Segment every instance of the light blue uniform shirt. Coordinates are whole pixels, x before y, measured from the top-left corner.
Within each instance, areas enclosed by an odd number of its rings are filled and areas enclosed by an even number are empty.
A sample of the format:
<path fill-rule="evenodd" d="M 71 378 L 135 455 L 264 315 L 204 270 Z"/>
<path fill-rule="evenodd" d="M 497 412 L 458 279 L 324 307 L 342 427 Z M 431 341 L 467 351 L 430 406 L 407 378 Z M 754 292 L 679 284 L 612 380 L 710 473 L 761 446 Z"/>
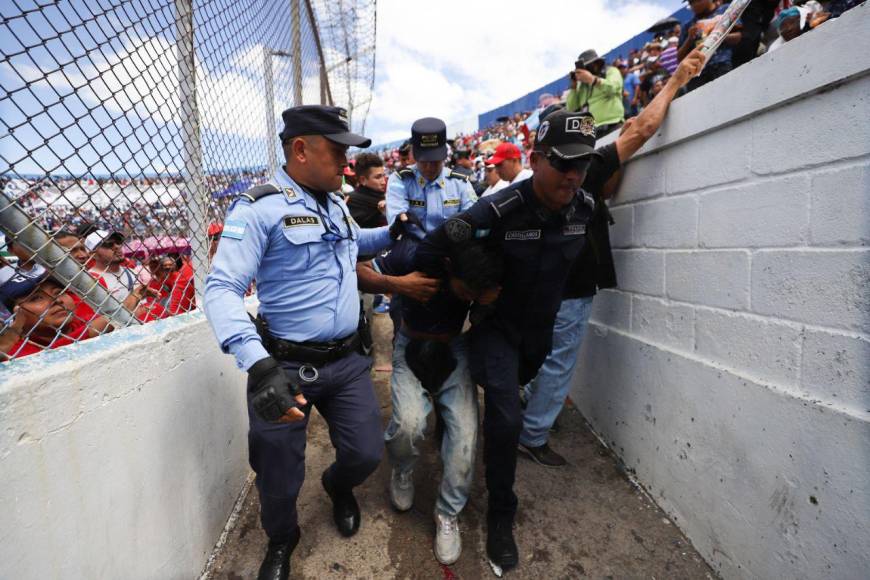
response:
<path fill-rule="evenodd" d="M 386 212 L 388 223 L 392 223 L 399 214 L 406 212 L 414 213 L 423 225 L 426 232 L 431 232 L 452 216 L 471 207 L 478 200 L 471 185 L 466 179 L 450 177 L 451 170 L 445 167 L 438 178 L 433 181 L 426 181 L 415 165 L 408 168 L 413 174 L 406 177 L 395 171 L 389 178 L 386 196 Z"/>
<path fill-rule="evenodd" d="M 253 203 L 241 196 L 229 210 L 219 246 L 206 281 L 204 306 L 207 317 L 223 351 L 234 355 L 240 368 L 247 370 L 255 363 L 269 355 L 247 314 L 243 298 L 252 280 L 256 278 L 259 312 L 266 320 L 271 334 L 282 339 L 299 342 L 310 341 L 324 342 L 346 337 L 357 330 L 359 319 L 359 302 L 355 267 L 359 251 L 371 255 L 390 245 L 389 227 L 362 229 L 354 222 L 344 201 L 334 193 L 328 193 L 327 208 L 320 205 L 280 168 L 270 183 L 281 189 L 283 193 L 266 196 Z M 328 231 L 343 239 L 327 242 L 321 238 Z"/>

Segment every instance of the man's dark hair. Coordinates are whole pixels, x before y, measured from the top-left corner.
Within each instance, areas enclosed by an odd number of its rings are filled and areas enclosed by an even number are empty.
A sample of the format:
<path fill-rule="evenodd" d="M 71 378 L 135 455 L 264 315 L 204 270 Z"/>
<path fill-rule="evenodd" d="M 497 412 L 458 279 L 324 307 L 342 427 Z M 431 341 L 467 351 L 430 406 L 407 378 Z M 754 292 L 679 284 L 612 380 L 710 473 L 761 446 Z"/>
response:
<path fill-rule="evenodd" d="M 61 228 L 52 234 L 53 239 L 57 239 L 69 237 L 73 237 L 81 239 L 80 234 L 70 229 L 66 228 Z"/>
<path fill-rule="evenodd" d="M 451 258 L 451 275 L 462 281 L 473 291 L 479 292 L 496 287 L 501 283 L 504 272 L 504 263 L 501 253 L 489 246 L 485 242 L 475 241 L 470 241 L 461 244 L 456 247 Z"/>
<path fill-rule="evenodd" d="M 354 170 L 357 176 L 364 176 L 368 177 L 368 172 L 370 169 L 384 166 L 383 160 L 377 155 L 373 153 L 360 153 L 355 159 Z"/>
<path fill-rule="evenodd" d="M 467 149 L 456 149 L 453 154 L 453 160 L 454 162 L 460 159 L 467 159 L 465 158 L 471 159 L 471 151 Z"/>
<path fill-rule="evenodd" d="M 77 227 L 76 232 L 80 238 L 84 238 L 91 234 L 99 229 L 94 223 L 85 222 Z"/>

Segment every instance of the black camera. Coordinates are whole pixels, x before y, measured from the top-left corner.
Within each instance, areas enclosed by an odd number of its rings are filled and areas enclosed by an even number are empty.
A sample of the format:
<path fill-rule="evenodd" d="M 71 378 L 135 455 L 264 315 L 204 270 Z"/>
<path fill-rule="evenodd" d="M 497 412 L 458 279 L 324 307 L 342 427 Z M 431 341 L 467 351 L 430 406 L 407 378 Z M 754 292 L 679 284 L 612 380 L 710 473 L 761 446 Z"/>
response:
<path fill-rule="evenodd" d="M 575 70 L 586 70 L 596 76 L 601 78 L 605 78 L 606 74 L 605 66 L 592 66 L 592 67 L 585 65 L 582 60 L 576 60 L 575 63 Z M 574 80 L 576 75 L 572 71 L 571 75 L 571 79 Z M 592 63 L 594 65 L 598 63 Z"/>

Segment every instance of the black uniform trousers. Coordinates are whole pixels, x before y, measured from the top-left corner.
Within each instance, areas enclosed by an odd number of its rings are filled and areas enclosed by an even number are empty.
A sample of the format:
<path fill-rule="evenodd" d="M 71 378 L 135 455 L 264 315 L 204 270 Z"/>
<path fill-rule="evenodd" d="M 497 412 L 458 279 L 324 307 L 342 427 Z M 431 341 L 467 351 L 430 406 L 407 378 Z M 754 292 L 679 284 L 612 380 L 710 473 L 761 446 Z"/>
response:
<path fill-rule="evenodd" d="M 338 360 L 318 368 L 319 378 L 311 383 L 302 383 L 302 390 L 308 401 L 314 405 L 327 422 L 331 441 L 336 451 L 335 461 L 328 469 L 328 477 L 337 491 L 349 490 L 360 484 L 377 468 L 383 454 L 383 432 L 380 410 L 369 374 L 371 359 L 355 352 Z M 248 402 L 249 426 L 249 462 L 256 475 L 256 485 L 260 496 L 262 525 L 270 540 L 277 542 L 287 542 L 298 525 L 296 501 L 305 476 L 305 455 L 307 418 L 295 423 L 271 423 L 261 420 L 251 411 L 250 396 Z M 299 363 L 281 362 L 291 378 L 298 378 Z"/>
<path fill-rule="evenodd" d="M 489 320 L 473 327 L 469 335 L 470 354 L 469 362 L 472 379 L 484 388 L 483 451 L 486 483 L 488 492 L 488 519 L 507 519 L 512 521 L 517 509 L 518 501 L 513 489 L 514 485 L 517 459 L 517 447 L 523 424 L 519 388 L 535 376 L 548 355 L 552 345 L 552 326 L 537 330 L 527 329 L 520 338 Z"/>

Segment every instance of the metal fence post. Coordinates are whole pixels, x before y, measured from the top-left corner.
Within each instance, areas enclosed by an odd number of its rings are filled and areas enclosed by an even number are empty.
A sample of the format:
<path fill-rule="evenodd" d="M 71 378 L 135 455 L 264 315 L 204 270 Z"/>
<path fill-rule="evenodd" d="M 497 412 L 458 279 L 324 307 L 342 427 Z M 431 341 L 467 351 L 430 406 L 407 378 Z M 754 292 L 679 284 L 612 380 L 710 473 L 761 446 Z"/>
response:
<path fill-rule="evenodd" d="M 318 65 L 320 74 L 319 76 L 320 84 L 320 104 L 325 105 L 330 104 L 328 101 L 328 83 L 325 68 L 322 63 Z"/>
<path fill-rule="evenodd" d="M 267 163 L 270 177 L 275 174 L 277 167 L 277 157 L 275 149 L 275 145 L 277 141 L 277 134 L 274 113 L 275 108 L 274 99 L 273 73 L 272 66 L 272 50 L 268 47 L 264 47 L 264 84 L 265 82 L 266 133 Z"/>
<path fill-rule="evenodd" d="M 191 250 L 191 259 L 193 268 L 197 303 L 201 306 L 208 264 L 208 244 L 206 240 L 206 213 L 205 209 L 206 195 L 203 178 L 199 115 L 196 100 L 195 55 L 192 0 L 175 0 L 176 15 L 175 26 L 177 42 L 177 52 L 180 111 L 182 130 L 183 179 L 185 190 L 185 201 L 188 219 L 188 233 Z"/>
<path fill-rule="evenodd" d="M 293 67 L 294 106 L 301 106 L 303 103 L 302 78 L 302 62 L 301 29 L 300 0 L 291 0 L 291 48 Z"/>

